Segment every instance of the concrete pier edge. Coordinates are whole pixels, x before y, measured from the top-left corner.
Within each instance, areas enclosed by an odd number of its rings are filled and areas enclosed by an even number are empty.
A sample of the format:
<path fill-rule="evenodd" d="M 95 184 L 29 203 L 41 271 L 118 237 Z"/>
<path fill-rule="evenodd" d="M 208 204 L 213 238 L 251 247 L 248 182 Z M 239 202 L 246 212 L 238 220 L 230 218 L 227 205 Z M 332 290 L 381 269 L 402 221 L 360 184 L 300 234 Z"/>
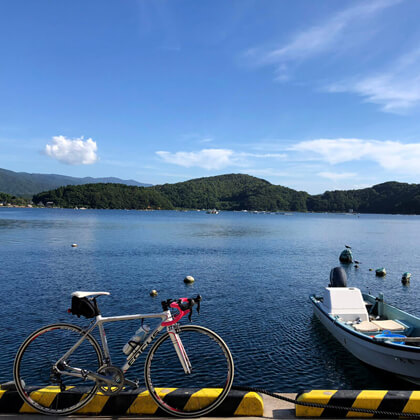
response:
<path fill-rule="evenodd" d="M 242 417 L 249 419 L 262 417 L 269 419 L 315 418 L 319 417 L 339 419 L 349 417 L 363 418 L 362 417 L 389 418 L 393 416 L 380 416 L 371 414 L 357 413 L 350 409 L 356 407 L 391 412 L 415 413 L 420 415 L 420 391 L 359 390 L 310 390 L 298 394 L 290 393 L 277 393 L 277 395 L 304 402 L 309 402 L 346 407 L 349 410 L 338 410 L 331 408 L 317 408 L 301 406 L 265 395 L 252 392 L 232 390 L 222 405 L 210 414 L 211 418 Z M 86 406 L 70 417 L 74 419 L 94 416 L 104 418 L 130 418 L 127 416 L 140 416 L 144 419 L 148 417 L 153 418 L 168 418 L 168 415 L 158 408 L 146 390 L 123 392 L 116 396 L 111 397 L 99 394 Z M 21 419 L 30 413 L 29 420 L 43 417 L 22 401 L 16 390 L 10 388 L 4 389 L 0 386 L 0 418 L 13 418 L 17 415 Z M 176 389 L 182 397 L 183 389 Z"/>
<path fill-rule="evenodd" d="M 148 391 L 143 388 L 138 390 L 123 392 L 114 396 L 108 396 L 98 393 L 90 402 L 75 413 L 77 415 L 112 416 L 139 415 L 168 416 L 156 404 L 150 396 Z M 222 416 L 226 417 L 237 416 L 253 416 L 258 417 L 264 415 L 264 406 L 262 396 L 254 392 L 248 392 L 235 390 L 231 390 L 225 400 L 210 414 L 213 416 Z M 23 401 L 17 391 L 9 388 L 10 389 L 0 389 L 0 414 L 33 414 L 39 413 Z M 192 399 L 198 400 L 201 398 L 207 398 L 215 393 L 214 389 L 205 388 L 194 392 L 190 390 L 178 388 L 179 389 L 162 390 L 166 396 L 173 398 L 179 398 L 180 402 L 185 404 Z M 58 390 L 34 390 L 38 394 L 44 394 L 52 404 L 56 395 L 61 392 Z M 82 398 L 83 392 L 76 393 Z"/>
<path fill-rule="evenodd" d="M 420 391 L 373 390 L 311 390 L 297 395 L 297 400 L 304 402 L 325 404 L 328 406 L 337 406 L 349 408 L 346 410 L 340 410 L 332 408 L 318 408 L 296 405 L 295 412 L 297 417 L 315 417 L 334 418 L 357 417 L 379 417 L 375 414 L 359 413 L 351 410 L 351 408 L 362 408 L 388 412 L 407 413 L 420 414 Z M 395 416 L 386 416 L 382 415 L 381 418 L 395 418 Z"/>

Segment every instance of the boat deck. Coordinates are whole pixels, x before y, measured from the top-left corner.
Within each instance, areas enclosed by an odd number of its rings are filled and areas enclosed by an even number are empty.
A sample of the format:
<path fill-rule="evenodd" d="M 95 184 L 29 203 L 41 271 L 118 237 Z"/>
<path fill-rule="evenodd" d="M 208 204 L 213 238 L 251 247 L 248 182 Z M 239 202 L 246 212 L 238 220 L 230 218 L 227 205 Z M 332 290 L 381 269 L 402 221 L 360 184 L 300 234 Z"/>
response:
<path fill-rule="evenodd" d="M 352 330 L 372 338 L 385 339 L 389 337 L 389 342 L 401 345 L 408 344 L 402 341 L 393 341 L 392 338 L 398 338 L 411 337 L 420 335 L 420 327 L 418 319 L 385 303 L 379 299 L 369 295 L 363 294 L 364 301 L 369 318 L 369 321 L 363 321 L 359 319 L 348 321 L 343 320 L 340 316 L 334 316 L 335 320 Z M 410 340 L 409 346 L 420 347 L 420 339 L 417 343 Z M 322 303 L 323 297 L 317 296 L 313 298 Z"/>

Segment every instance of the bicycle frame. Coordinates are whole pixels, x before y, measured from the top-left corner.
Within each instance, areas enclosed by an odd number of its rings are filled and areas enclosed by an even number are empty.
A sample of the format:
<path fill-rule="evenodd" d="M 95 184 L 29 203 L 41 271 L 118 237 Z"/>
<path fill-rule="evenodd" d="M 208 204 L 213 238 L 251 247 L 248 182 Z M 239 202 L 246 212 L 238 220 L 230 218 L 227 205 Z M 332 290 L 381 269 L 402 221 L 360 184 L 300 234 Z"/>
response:
<path fill-rule="evenodd" d="M 177 331 L 176 324 L 172 325 L 161 325 L 173 321 L 172 313 L 168 310 L 158 314 L 139 314 L 108 317 L 96 316 L 95 322 L 86 330 L 84 335 L 78 340 L 76 344 L 72 347 L 56 362 L 54 366 L 57 372 L 61 374 L 103 381 L 112 384 L 113 380 L 95 372 L 89 371 L 79 368 L 67 366 L 66 361 L 69 357 L 82 343 L 93 330 L 98 327 L 101 340 L 103 356 L 102 364 L 110 366 L 112 365 L 111 357 L 108 346 L 104 325 L 106 323 L 142 319 L 160 318 L 162 320 L 157 327 L 146 336 L 145 340 L 137 345 L 127 358 L 126 362 L 121 369 L 125 375 L 128 370 L 156 337 L 165 327 L 170 335 L 170 337 L 181 364 L 186 374 L 190 374 L 192 367 Z M 60 366 L 64 366 L 70 371 L 64 371 L 60 370 Z M 126 380 L 129 385 L 136 386 L 134 382 Z"/>

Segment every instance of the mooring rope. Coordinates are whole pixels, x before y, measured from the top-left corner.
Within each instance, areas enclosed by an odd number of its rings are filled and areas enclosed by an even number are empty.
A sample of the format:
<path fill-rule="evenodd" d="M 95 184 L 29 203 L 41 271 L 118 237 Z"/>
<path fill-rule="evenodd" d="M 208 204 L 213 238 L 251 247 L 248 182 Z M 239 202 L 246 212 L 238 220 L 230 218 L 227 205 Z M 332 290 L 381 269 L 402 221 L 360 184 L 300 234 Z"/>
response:
<path fill-rule="evenodd" d="M 376 414 L 381 415 L 387 417 L 399 416 L 404 417 L 409 417 L 420 418 L 420 414 L 418 413 L 401 412 L 383 411 L 371 409 L 352 407 L 346 407 L 326 404 L 316 403 L 301 401 L 276 394 L 276 393 L 259 388 L 244 386 L 233 386 L 232 389 L 243 391 L 247 391 L 261 393 L 293 404 L 298 405 L 316 408 L 325 408 L 346 411 L 361 413 Z"/>

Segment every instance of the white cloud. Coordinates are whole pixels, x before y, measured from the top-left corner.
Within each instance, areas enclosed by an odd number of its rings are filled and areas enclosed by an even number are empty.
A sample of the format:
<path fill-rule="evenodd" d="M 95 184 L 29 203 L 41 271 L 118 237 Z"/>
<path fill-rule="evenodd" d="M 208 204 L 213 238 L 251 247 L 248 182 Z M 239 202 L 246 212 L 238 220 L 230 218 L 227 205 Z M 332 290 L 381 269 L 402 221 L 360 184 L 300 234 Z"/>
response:
<path fill-rule="evenodd" d="M 71 165 L 88 164 L 92 164 L 96 162 L 98 158 L 96 153 L 97 151 L 97 143 L 90 138 L 84 141 L 83 137 L 74 139 L 69 139 L 61 135 L 52 137 L 52 144 L 47 144 L 45 147 L 45 153 L 49 156 L 63 163 Z"/>
<path fill-rule="evenodd" d="M 213 142 L 213 139 L 211 138 L 204 138 L 198 141 L 200 143 L 209 143 Z"/>
<path fill-rule="evenodd" d="M 287 157 L 287 155 L 283 153 L 254 153 L 242 152 L 237 154 L 240 157 L 244 157 L 263 158 L 277 158 L 282 159 Z"/>
<path fill-rule="evenodd" d="M 172 153 L 165 151 L 158 151 L 155 153 L 165 161 L 165 162 L 178 165 L 185 167 L 199 167 L 210 170 L 217 169 L 221 169 L 235 164 L 233 159 L 234 153 L 232 150 L 226 149 L 202 149 L 201 151 L 193 152 L 180 152 Z"/>
<path fill-rule="evenodd" d="M 200 167 L 209 170 L 221 169 L 231 166 L 243 166 L 248 164 L 251 159 L 283 159 L 288 155 L 281 153 L 258 153 L 238 152 L 228 149 L 215 149 L 203 149 L 199 151 L 189 152 L 180 152 L 172 153 L 165 151 L 157 151 L 156 154 L 166 162 L 169 163 L 185 167 Z"/>
<path fill-rule="evenodd" d="M 346 31 L 352 31 L 351 41 L 354 42 L 356 37 L 354 26 L 360 24 L 362 20 L 373 16 L 377 13 L 400 2 L 402 0 L 378 0 L 374 1 L 365 1 L 336 13 L 326 20 L 316 25 L 311 26 L 298 33 L 292 38 L 290 42 L 272 50 L 263 52 L 258 48 L 248 49 L 247 56 L 254 59 L 256 58 L 260 65 L 272 64 L 277 63 L 276 80 L 283 81 L 288 80 L 287 67 L 285 63 L 295 61 L 301 61 L 323 53 L 329 52 L 333 50 L 342 51 L 344 47 L 343 42 Z"/>
<path fill-rule="evenodd" d="M 354 177 L 358 174 L 349 172 L 344 173 L 326 172 L 319 172 L 318 175 L 324 178 L 331 179 L 329 180 L 337 181 Z"/>
<path fill-rule="evenodd" d="M 330 92 L 346 92 L 358 94 L 364 98 L 368 102 L 380 105 L 383 111 L 392 112 L 398 112 L 411 108 L 420 104 L 420 75 L 418 71 L 420 64 L 420 49 L 416 49 L 408 54 L 404 55 L 388 70 L 384 72 L 357 80 L 346 81 L 330 85 L 327 89 Z"/>
<path fill-rule="evenodd" d="M 355 139 L 316 139 L 318 140 L 303 141 L 289 148 L 291 149 L 289 150 L 301 152 L 308 152 L 312 154 L 319 155 L 330 164 L 335 164 L 360 159 L 363 154 L 361 150 L 365 144 L 365 140 Z"/>
<path fill-rule="evenodd" d="M 420 174 L 420 143 L 403 143 L 395 141 L 386 141 L 355 139 L 316 139 L 318 140 L 305 141 L 298 143 L 290 148 L 290 150 L 307 153 L 331 164 L 336 164 L 364 159 L 374 161 L 387 170 L 392 170 L 401 173 Z"/>

